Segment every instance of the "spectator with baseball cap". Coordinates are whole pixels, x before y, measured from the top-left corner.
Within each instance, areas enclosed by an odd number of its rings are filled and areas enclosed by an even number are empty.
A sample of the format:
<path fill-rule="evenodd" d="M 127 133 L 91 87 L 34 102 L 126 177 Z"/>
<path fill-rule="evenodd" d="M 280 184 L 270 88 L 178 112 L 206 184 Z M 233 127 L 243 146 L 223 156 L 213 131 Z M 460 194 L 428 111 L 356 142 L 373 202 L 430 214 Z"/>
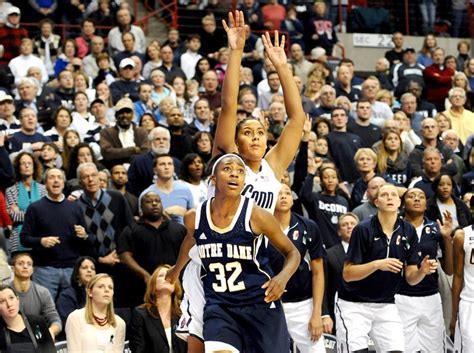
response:
<path fill-rule="evenodd" d="M 19 55 L 19 50 L 22 38 L 28 38 L 28 33 L 26 29 L 20 26 L 20 20 L 21 12 L 19 8 L 15 6 L 10 6 L 7 11 L 7 20 L 4 26 L 0 28 L 0 64 L 8 64 L 11 59 Z"/>
<path fill-rule="evenodd" d="M 148 139 L 148 135 L 145 129 L 138 127 L 133 123 L 134 117 L 134 105 L 130 98 L 126 97 L 119 100 L 115 106 L 116 114 L 116 125 L 101 130 L 100 135 L 100 144 L 103 157 L 103 163 L 109 168 L 117 164 L 130 163 L 132 158 L 136 155 L 146 152 L 149 146 Z"/>
<path fill-rule="evenodd" d="M 136 65 L 134 61 L 130 58 L 125 58 L 120 61 L 119 66 L 119 78 L 114 82 L 110 85 L 110 89 L 113 103 L 116 104 L 127 93 L 132 101 L 137 101 L 139 98 L 138 94 L 137 83 L 133 79 L 134 73 L 134 69 Z"/>

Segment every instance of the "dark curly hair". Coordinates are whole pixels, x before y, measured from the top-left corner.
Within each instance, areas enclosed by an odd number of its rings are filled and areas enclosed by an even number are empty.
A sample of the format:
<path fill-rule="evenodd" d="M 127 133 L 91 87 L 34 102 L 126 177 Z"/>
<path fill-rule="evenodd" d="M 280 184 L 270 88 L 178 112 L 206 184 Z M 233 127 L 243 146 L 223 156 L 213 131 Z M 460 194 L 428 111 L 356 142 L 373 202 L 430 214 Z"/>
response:
<path fill-rule="evenodd" d="M 34 167 L 33 175 L 33 179 L 40 183 L 40 180 L 41 182 L 43 169 L 41 164 L 37 157 L 35 157 L 32 153 L 28 152 L 20 152 L 15 158 L 13 162 L 13 166 L 15 177 L 15 181 L 17 182 L 22 181 L 22 177 L 20 171 L 20 161 L 22 157 L 26 155 L 32 158 Z"/>

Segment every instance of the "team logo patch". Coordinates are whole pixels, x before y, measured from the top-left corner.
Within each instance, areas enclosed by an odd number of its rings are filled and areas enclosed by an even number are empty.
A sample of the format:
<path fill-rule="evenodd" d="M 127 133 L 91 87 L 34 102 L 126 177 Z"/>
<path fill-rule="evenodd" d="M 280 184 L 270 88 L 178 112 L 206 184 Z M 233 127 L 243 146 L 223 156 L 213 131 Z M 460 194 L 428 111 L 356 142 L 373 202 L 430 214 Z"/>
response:
<path fill-rule="evenodd" d="M 199 239 L 203 240 L 207 240 L 207 238 L 205 234 L 203 232 L 199 237 Z"/>
<path fill-rule="evenodd" d="M 297 240 L 299 237 L 299 231 L 297 230 L 295 230 L 292 235 L 292 239 L 295 240 Z"/>
<path fill-rule="evenodd" d="M 432 233 L 431 232 L 431 229 L 428 225 L 425 229 L 425 233 L 428 234 Z"/>

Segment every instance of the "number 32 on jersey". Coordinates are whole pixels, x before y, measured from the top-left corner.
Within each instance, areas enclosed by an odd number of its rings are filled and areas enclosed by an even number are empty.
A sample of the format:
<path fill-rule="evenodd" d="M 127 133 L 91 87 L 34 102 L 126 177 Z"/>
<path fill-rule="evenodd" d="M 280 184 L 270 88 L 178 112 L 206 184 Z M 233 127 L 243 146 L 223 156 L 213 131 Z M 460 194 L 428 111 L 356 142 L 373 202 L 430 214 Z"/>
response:
<path fill-rule="evenodd" d="M 242 272 L 242 268 L 240 263 L 236 261 L 224 264 L 220 263 L 213 263 L 209 265 L 209 270 L 214 273 L 217 282 L 212 285 L 215 292 L 233 292 L 245 290 L 245 283 L 242 281 L 236 282 L 238 277 Z"/>

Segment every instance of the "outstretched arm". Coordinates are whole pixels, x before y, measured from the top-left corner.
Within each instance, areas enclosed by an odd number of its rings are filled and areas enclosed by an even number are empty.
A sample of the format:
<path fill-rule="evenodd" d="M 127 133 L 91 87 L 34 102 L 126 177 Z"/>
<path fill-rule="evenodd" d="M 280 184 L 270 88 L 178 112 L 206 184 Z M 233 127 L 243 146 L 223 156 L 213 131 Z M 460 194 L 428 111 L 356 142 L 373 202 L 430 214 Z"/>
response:
<path fill-rule="evenodd" d="M 243 11 L 235 11 L 234 15 L 229 11 L 229 27 L 224 19 L 222 23 L 227 35 L 228 43 L 230 50 L 230 55 L 228 65 L 224 79 L 222 91 L 222 107 L 217 126 L 212 154 L 214 156 L 220 153 L 236 152 L 237 148 L 235 144 L 235 133 L 237 121 L 237 104 L 240 80 L 240 68 L 246 37 L 246 32 L 250 29 L 245 25 Z"/>
<path fill-rule="evenodd" d="M 305 115 L 300 94 L 287 63 L 287 58 L 285 52 L 285 37 L 283 35 L 280 43 L 277 30 L 275 31 L 274 44 L 272 44 L 269 32 L 262 36 L 262 40 L 265 47 L 265 54 L 275 67 L 279 77 L 283 90 L 285 106 L 288 116 L 288 120 L 276 145 L 270 150 L 265 158 L 272 168 L 279 180 L 295 156 L 302 136 L 305 119 Z"/>
<path fill-rule="evenodd" d="M 452 284 L 452 314 L 450 324 L 450 331 L 452 335 L 454 335 L 455 327 L 459 309 L 460 295 L 463 285 L 464 276 L 463 278 L 465 252 L 463 247 L 465 234 L 463 230 L 459 230 L 455 232 L 453 248 L 454 256 L 453 254 L 454 260 L 453 283 Z"/>

